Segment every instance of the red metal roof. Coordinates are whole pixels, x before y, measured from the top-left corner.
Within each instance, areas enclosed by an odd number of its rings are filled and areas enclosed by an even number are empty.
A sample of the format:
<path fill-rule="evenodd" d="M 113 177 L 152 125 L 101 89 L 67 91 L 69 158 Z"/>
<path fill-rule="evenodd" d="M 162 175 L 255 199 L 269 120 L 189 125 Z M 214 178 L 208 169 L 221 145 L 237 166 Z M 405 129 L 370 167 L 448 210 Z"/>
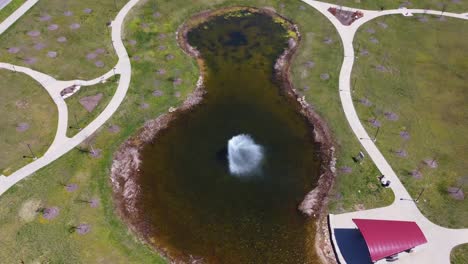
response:
<path fill-rule="evenodd" d="M 361 219 L 353 219 L 353 221 L 357 226 L 362 234 L 369 250 L 372 262 L 374 262 L 394 254 L 404 251 L 422 244 L 428 243 L 427 240 L 419 227 L 415 222 L 383 220 Z"/>

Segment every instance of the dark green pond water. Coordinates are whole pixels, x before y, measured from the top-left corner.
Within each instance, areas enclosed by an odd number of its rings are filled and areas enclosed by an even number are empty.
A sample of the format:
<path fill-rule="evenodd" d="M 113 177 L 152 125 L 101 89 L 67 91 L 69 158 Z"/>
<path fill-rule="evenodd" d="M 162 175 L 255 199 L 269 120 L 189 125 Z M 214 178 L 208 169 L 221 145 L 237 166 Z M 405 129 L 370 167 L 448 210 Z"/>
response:
<path fill-rule="evenodd" d="M 287 31 L 269 16 L 260 14 L 251 14 L 243 17 L 217 17 L 192 30 L 188 36 L 189 43 L 200 51 L 207 65 L 205 84 L 208 93 L 202 103 L 190 112 L 182 114 L 157 136 L 153 144 L 145 147 L 142 154 L 143 161 L 139 183 L 142 188 L 142 195 L 139 205 L 149 233 L 157 247 L 163 248 L 176 258 L 189 262 L 191 256 L 212 263 L 318 263 L 314 249 L 315 223 L 301 216 L 296 208 L 307 192 L 316 186 L 320 164 L 310 125 L 297 111 L 297 105 L 281 93 L 281 84 L 275 81 L 273 66 L 277 58 L 287 47 Z M 260 172 L 252 176 L 236 176 L 230 174 L 226 157 L 226 148 L 229 139 L 240 134 L 248 134 L 264 149 L 264 160 Z"/>

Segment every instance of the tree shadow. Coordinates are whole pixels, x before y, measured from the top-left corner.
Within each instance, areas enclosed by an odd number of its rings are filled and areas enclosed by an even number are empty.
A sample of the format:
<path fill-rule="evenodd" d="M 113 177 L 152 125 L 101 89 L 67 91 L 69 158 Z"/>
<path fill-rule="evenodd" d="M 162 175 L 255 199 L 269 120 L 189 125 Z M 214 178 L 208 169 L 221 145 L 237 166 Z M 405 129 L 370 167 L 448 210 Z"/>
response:
<path fill-rule="evenodd" d="M 344 229 L 338 228 L 334 230 L 335 236 L 338 246 L 343 257 L 348 264 L 372 264 L 366 242 L 358 229 Z"/>

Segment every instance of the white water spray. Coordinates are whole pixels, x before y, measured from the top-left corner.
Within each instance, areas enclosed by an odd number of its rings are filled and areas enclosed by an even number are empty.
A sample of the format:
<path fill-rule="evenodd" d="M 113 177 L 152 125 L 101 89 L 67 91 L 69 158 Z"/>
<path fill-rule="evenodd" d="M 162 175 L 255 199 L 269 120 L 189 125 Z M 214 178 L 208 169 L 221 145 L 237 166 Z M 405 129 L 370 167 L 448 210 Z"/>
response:
<path fill-rule="evenodd" d="M 250 135 L 242 134 L 232 137 L 228 142 L 228 155 L 229 169 L 232 174 L 239 175 L 251 174 L 252 173 L 259 170 L 261 162 L 263 159 L 263 148 L 259 145 L 254 142 Z"/>

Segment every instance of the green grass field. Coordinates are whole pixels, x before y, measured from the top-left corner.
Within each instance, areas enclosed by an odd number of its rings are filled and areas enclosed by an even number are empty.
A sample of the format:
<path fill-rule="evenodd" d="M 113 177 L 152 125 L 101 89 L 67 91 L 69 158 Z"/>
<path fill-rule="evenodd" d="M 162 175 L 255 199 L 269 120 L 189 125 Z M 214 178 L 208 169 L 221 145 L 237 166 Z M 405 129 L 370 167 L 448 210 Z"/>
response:
<path fill-rule="evenodd" d="M 457 228 L 468 227 L 468 200 L 455 200 L 446 189 L 461 185 L 461 178 L 466 175 L 466 166 L 468 139 L 468 114 L 466 89 L 468 64 L 463 58 L 468 56 L 467 44 L 468 36 L 464 33 L 468 25 L 467 21 L 448 19 L 442 22 L 436 17 L 427 16 L 428 22 L 421 22 L 419 17 L 405 18 L 396 16 L 378 19 L 367 24 L 359 31 L 354 46 L 360 46 L 360 54 L 365 48 L 370 54 L 366 56 L 360 55 L 353 73 L 353 81 L 356 80 L 354 97 L 359 116 L 370 134 L 374 134 L 377 129 L 370 125 L 369 119 L 378 119 L 382 125 L 377 142 L 379 148 L 390 163 L 412 196 L 416 197 L 425 188 L 418 206 L 425 216 L 435 223 L 446 227 Z M 468 255 L 468 247 L 464 246 L 457 251 L 455 263 L 464 263 Z M 358 101 L 362 98 L 367 98 L 374 104 L 368 108 Z M 409 172 L 419 169 L 423 176 L 419 179 L 412 177 Z M 390 121 L 384 115 L 392 112 L 399 116 L 398 120 Z M 405 148 L 408 157 L 399 157 L 394 151 Z M 427 159 L 430 165 L 434 158 L 438 166 L 435 170 L 422 162 Z M 399 134 L 406 130 L 411 137 L 405 141 Z M 384 22 L 389 27 L 384 30 L 378 23 Z M 370 38 L 378 39 L 379 43 L 371 43 Z M 371 34 L 369 29 L 374 29 L 376 34 Z M 465 195 L 468 186 L 463 187 Z"/>
<path fill-rule="evenodd" d="M 2 9 L 0 11 L 0 22 L 4 21 L 4 20 L 20 7 L 26 0 L 12 0 L 9 4 Z"/>
<path fill-rule="evenodd" d="M 65 100 L 67 104 L 69 115 L 69 127 L 67 132 L 67 136 L 71 137 L 78 133 L 81 129 L 85 127 L 97 117 L 105 108 L 113 96 L 115 92 L 116 88 L 118 84 L 118 76 L 110 78 L 106 83 L 100 83 L 93 86 L 86 86 L 82 87 L 77 93 L 70 97 Z M 102 98 L 94 109 L 90 112 L 87 111 L 84 106 L 80 104 L 80 99 L 84 97 L 93 96 L 97 95 L 102 93 Z"/>
<path fill-rule="evenodd" d="M 109 29 L 105 24 L 114 18 L 118 10 L 127 2 L 123 0 L 103 0 L 98 3 L 93 0 L 70 1 L 56 0 L 41 0 L 33 7 L 19 20 L 3 34 L 0 40 L 0 48 L 6 51 L 0 54 L 0 61 L 26 66 L 51 75 L 56 78 L 65 80 L 72 79 L 91 79 L 103 74 L 111 67 L 115 65 L 117 61 L 110 37 Z M 9 48 L 19 48 L 18 53 L 9 53 Z M 57 52 L 56 57 L 52 58 L 48 56 L 48 52 Z M 34 31 L 40 32 L 39 36 L 29 36 Z M 95 66 L 98 61 L 104 63 L 103 67 Z M 72 24 L 79 24 L 80 28 L 72 29 Z M 66 42 L 59 42 L 60 37 L 66 37 Z M 87 58 L 88 54 L 95 54 L 95 58 Z M 88 15 L 86 8 L 92 9 Z"/>
<path fill-rule="evenodd" d="M 456 247 L 451 253 L 451 263 L 454 264 L 459 264 L 468 263 L 468 244 L 463 244 L 463 245 Z"/>
<path fill-rule="evenodd" d="M 52 142 L 54 138 L 57 126 L 57 107 L 45 89 L 38 83 L 24 74 L 11 72 L 6 70 L 0 70 L 0 80 L 2 80 L 0 87 L 0 113 L 2 113 L 0 120 L 0 174 L 8 175 L 17 169 L 32 161 L 31 155 L 26 144 L 30 144 L 32 150 L 36 156 L 41 156 Z M 28 158 L 22 158 L 25 154 Z"/>
<path fill-rule="evenodd" d="M 323 2 L 335 3 L 334 4 L 364 9 L 380 10 L 382 6 L 385 9 L 395 9 L 401 6 L 406 6 L 407 8 L 420 9 L 443 10 L 445 4 L 445 10 L 451 12 L 459 13 L 463 13 L 468 12 L 468 2 L 464 1 L 438 0 L 413 0 L 409 1 L 403 0 L 332 0 L 326 1 Z"/>

